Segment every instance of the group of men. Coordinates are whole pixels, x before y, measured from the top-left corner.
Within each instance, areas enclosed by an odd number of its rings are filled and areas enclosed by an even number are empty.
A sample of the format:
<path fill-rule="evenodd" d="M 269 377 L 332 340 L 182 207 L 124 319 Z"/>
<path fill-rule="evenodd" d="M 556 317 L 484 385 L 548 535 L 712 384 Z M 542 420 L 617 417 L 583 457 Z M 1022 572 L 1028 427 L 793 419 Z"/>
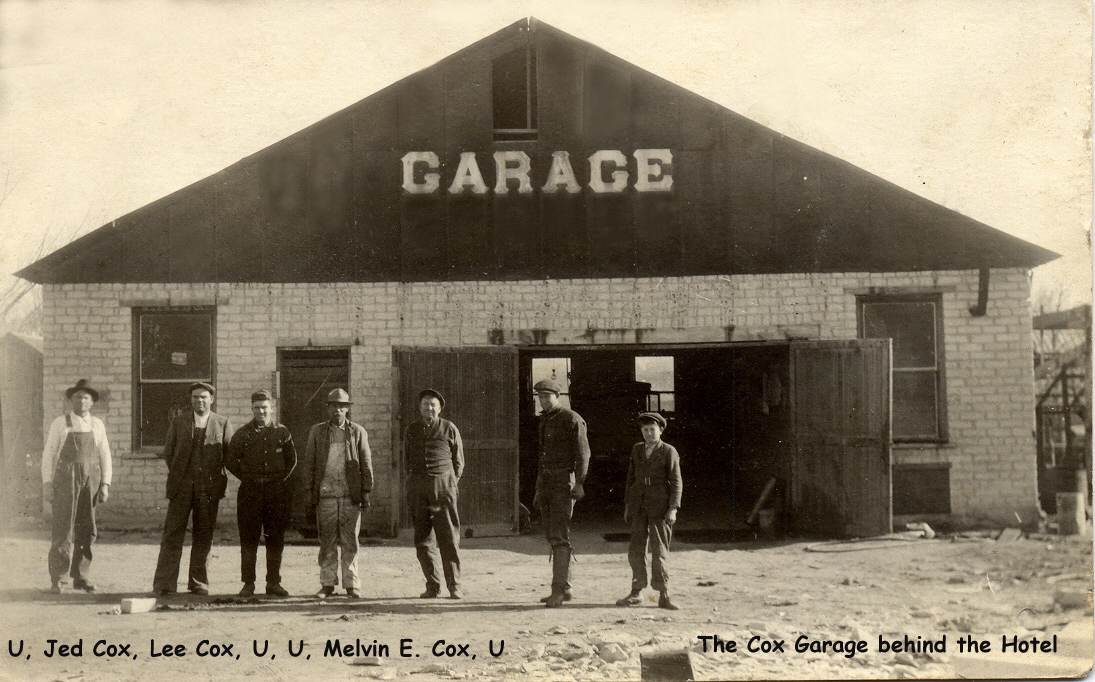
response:
<path fill-rule="evenodd" d="M 281 561 L 293 497 L 291 478 L 299 460 L 290 430 L 275 421 L 271 394 L 263 389 L 251 394 L 252 420 L 235 431 L 229 418 L 211 411 L 217 390 L 207 382 L 189 385 L 190 408 L 171 420 L 162 454 L 168 469 L 166 488 L 168 504 L 153 585 L 154 596 L 165 597 L 177 591 L 185 531 L 192 518 L 192 539 L 187 590 L 196 595 L 209 595 L 207 565 L 220 502 L 227 488 L 227 472 L 238 478 L 237 517 L 241 550 L 241 597 L 255 595 L 258 546 L 264 538 L 266 550 L 265 594 L 278 597 L 289 596 L 281 582 Z M 112 476 L 111 457 L 103 421 L 89 414 L 100 393 L 84 379 L 65 392 L 71 408 L 51 424 L 42 463 L 44 509 L 52 515 L 52 540 L 48 560 L 52 592 L 60 593 L 68 576 L 74 589 L 95 591 L 87 575 L 96 533 L 95 506 L 108 500 Z M 300 466 L 303 495 L 319 534 L 320 599 L 333 596 L 340 576 L 349 598 L 361 597 L 356 559 L 362 512 L 368 509 L 373 485 L 372 459 L 367 430 L 347 418 L 352 401 L 341 387 L 327 394 L 328 420 L 311 427 Z M 440 597 L 442 578 L 450 598 L 460 599 L 458 487 L 465 463 L 459 428 L 440 415 L 446 401 L 440 392 L 427 388 L 418 395 L 419 419 L 405 429 L 403 443 L 408 499 L 416 552 L 427 586 L 421 598 Z M 646 557 L 648 545 L 651 556 L 651 586 L 660 593 L 659 607 L 676 610 L 668 592 L 667 557 L 682 488 L 677 450 L 659 439 L 667 421 L 658 413 L 643 413 L 639 419 L 644 440 L 633 447 L 627 480 L 625 519 L 631 530 L 629 557 L 633 577 L 630 594 L 616 603 L 621 606 L 638 605 L 647 582 Z M 572 599 L 570 524 L 574 503 L 582 498 L 590 455 L 584 419 L 561 403 L 561 386 L 550 378 L 533 386 L 542 409 L 539 425 L 540 455 L 534 505 L 539 509 L 551 552 L 552 572 L 551 593 L 540 601 L 552 608 Z"/>
<path fill-rule="evenodd" d="M 252 597 L 256 591 L 258 546 L 264 537 L 266 552 L 265 595 L 283 597 L 290 595 L 281 583 L 281 566 L 285 534 L 291 520 L 293 493 L 291 477 L 298 464 L 298 455 L 289 429 L 275 421 L 271 395 L 263 389 L 251 395 L 252 420 L 234 432 L 228 419 L 210 412 L 216 389 L 201 381 L 190 386 L 191 410 L 176 417 L 169 428 L 163 455 L 168 468 L 167 495 L 169 502 L 153 586 L 155 596 L 166 596 L 176 592 L 184 537 L 189 517 L 193 516 L 192 543 L 187 591 L 200 595 L 208 595 L 207 561 L 219 503 L 226 489 L 226 470 L 240 480 L 237 496 L 237 518 L 241 549 L 241 597 Z M 320 597 L 331 596 L 337 583 L 340 551 L 343 584 L 349 597 L 360 597 L 356 560 L 362 510 L 367 509 L 374 480 L 367 431 L 347 418 L 351 402 L 345 389 L 333 389 L 327 399 L 329 419 L 311 427 L 303 456 L 300 480 L 311 517 L 316 519 L 319 533 Z"/>

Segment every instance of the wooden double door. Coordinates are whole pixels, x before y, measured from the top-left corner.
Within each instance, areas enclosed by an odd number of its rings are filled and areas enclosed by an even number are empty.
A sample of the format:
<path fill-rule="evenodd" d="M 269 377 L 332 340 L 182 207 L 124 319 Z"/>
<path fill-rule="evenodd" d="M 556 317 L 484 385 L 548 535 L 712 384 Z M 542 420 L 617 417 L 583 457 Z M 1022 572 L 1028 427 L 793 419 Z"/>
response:
<path fill-rule="evenodd" d="M 827 341 L 793 341 L 789 343 L 791 436 L 786 460 L 788 527 L 797 532 L 837 537 L 872 536 L 892 531 L 891 480 L 891 348 L 888 338 Z M 426 387 L 440 391 L 447 401 L 443 416 L 454 422 L 463 434 L 466 466 L 460 486 L 459 509 L 463 525 L 479 535 L 515 533 L 518 529 L 520 372 L 517 347 L 496 346 L 468 348 L 396 348 L 393 359 L 393 452 L 398 475 L 392 475 L 393 526 L 409 527 L 409 515 L 404 502 L 405 478 L 401 447 L 403 429 L 418 419 L 417 395 Z M 674 346 L 658 347 L 659 352 L 672 352 Z"/>

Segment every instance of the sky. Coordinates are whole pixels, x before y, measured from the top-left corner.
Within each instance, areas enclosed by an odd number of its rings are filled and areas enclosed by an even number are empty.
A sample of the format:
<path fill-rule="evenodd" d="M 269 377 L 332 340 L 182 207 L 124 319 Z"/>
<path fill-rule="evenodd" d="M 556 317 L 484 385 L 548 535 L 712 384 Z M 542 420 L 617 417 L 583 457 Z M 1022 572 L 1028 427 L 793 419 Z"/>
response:
<path fill-rule="evenodd" d="M 1091 13 L 1083 0 L 673 0 L 498 1 L 454 2 L 303 0 L 272 2 L 254 0 L 3 0 L 0 10 L 0 287 L 11 286 L 11 273 L 32 262 L 40 245 L 49 250 L 231 164 L 524 17 L 533 16 L 792 138 L 821 149 L 956 211 L 1064 256 L 1034 271 L 1035 292 L 1058 292 L 1066 306 L 1091 300 Z"/>

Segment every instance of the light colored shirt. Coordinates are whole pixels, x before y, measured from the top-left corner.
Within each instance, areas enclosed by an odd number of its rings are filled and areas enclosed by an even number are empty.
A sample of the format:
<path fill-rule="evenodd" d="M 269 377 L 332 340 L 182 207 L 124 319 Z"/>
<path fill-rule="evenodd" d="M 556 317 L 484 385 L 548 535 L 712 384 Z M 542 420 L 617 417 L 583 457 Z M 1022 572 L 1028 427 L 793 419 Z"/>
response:
<path fill-rule="evenodd" d="M 200 416 L 196 413 L 192 413 L 194 420 L 194 428 L 199 429 L 204 429 L 206 426 L 210 416 L 212 412 L 208 410 L 204 415 Z"/>
<path fill-rule="evenodd" d="M 67 428 L 65 415 L 58 417 L 51 423 L 43 452 L 41 471 L 43 483 L 51 483 L 61 451 L 69 433 L 92 433 L 95 446 L 99 454 L 102 483 L 110 485 L 112 478 L 112 461 L 105 426 L 101 419 L 90 414 L 85 418 L 70 413 L 72 428 Z"/>

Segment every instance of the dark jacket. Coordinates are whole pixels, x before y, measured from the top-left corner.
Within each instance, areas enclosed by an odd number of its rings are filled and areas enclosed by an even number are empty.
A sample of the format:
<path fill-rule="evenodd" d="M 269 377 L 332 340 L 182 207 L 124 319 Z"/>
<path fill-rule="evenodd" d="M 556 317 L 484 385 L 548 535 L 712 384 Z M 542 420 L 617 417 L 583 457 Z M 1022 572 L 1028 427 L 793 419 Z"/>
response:
<path fill-rule="evenodd" d="M 204 440 L 193 469 L 201 480 L 186 481 L 187 474 L 190 469 L 194 423 L 192 411 L 187 411 L 173 418 L 168 429 L 165 445 L 161 455 L 168 467 L 166 497 L 171 500 L 179 493 L 185 483 L 192 483 L 196 489 L 207 491 L 213 494 L 214 499 L 223 498 L 228 479 L 225 472 L 226 451 L 233 435 L 233 428 L 229 418 L 210 412 L 206 425 Z"/>
<path fill-rule="evenodd" d="M 539 425 L 539 442 L 540 446 L 539 469 L 562 469 L 574 471 L 576 483 L 582 483 L 588 470 L 590 451 L 587 436 L 587 427 L 583 418 L 572 410 L 562 407 L 540 414 Z"/>
<path fill-rule="evenodd" d="M 225 466 L 231 473 L 242 481 L 260 482 L 281 481 L 288 479 L 297 463 L 297 457 L 291 434 L 287 428 L 280 424 L 263 425 L 252 420 L 235 432 L 231 440 L 225 460 Z"/>
<path fill-rule="evenodd" d="M 357 424 L 347 420 L 344 434 L 346 445 L 345 475 L 351 501 L 358 505 L 366 504 L 373 485 L 373 476 L 370 447 L 366 430 Z M 332 426 L 330 420 L 311 426 L 304 454 L 302 478 L 307 500 L 313 505 L 318 505 L 321 486 L 328 459 Z"/>
<path fill-rule="evenodd" d="M 655 518 L 664 517 L 670 508 L 679 508 L 681 502 L 682 486 L 679 457 L 674 447 L 663 442 L 656 445 L 649 457 L 644 457 L 645 443 L 641 442 L 634 446 L 631 454 L 626 486 L 625 499 L 629 515 L 643 510 L 648 516 Z"/>

